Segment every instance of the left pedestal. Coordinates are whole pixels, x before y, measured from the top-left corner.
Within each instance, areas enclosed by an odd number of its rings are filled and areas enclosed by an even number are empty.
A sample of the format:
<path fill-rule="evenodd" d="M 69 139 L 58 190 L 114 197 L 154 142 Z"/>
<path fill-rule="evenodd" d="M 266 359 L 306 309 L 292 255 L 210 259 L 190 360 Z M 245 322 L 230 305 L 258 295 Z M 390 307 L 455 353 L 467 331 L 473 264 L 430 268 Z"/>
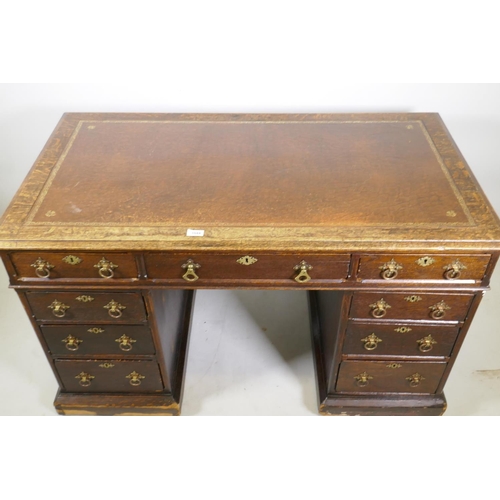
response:
<path fill-rule="evenodd" d="M 52 288 L 41 291 L 17 290 L 60 386 L 54 405 L 59 414 L 70 415 L 176 415 L 180 414 L 191 317 L 195 292 L 191 290 L 139 290 L 129 291 L 93 289 L 59 290 Z"/>

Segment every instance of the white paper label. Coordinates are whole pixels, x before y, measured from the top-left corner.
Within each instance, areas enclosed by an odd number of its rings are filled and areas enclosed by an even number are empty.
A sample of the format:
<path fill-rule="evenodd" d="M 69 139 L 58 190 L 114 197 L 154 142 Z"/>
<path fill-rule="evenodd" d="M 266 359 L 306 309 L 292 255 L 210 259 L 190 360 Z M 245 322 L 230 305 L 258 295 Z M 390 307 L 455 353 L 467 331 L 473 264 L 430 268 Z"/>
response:
<path fill-rule="evenodd" d="M 194 229 L 188 229 L 186 235 L 187 236 L 191 236 L 200 237 L 204 236 L 204 230 Z"/>

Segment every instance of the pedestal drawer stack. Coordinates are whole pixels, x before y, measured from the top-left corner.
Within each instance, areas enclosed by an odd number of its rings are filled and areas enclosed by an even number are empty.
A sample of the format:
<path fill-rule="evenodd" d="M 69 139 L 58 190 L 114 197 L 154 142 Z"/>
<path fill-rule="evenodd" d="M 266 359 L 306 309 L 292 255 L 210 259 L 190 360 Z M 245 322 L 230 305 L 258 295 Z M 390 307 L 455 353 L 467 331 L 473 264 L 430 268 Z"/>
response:
<path fill-rule="evenodd" d="M 491 255 L 438 254 L 396 254 L 353 256 L 353 288 L 345 292 L 312 292 L 310 296 L 313 336 L 317 352 L 327 353 L 322 358 L 317 355 L 316 363 L 324 373 L 324 383 L 319 380 L 320 393 L 325 394 L 322 398 L 322 413 L 330 414 L 407 414 L 409 404 L 415 414 L 440 414 L 447 407 L 442 390 L 466 332 L 484 291 L 484 282 Z"/>
<path fill-rule="evenodd" d="M 426 293 L 412 294 L 404 293 L 354 292 L 342 351 L 343 357 L 336 385 L 337 392 L 386 392 L 435 393 L 438 387 L 461 327 L 469 309 L 474 294 L 444 294 Z"/>
<path fill-rule="evenodd" d="M 178 413 L 182 382 L 176 374 L 183 371 L 193 292 L 178 290 L 149 291 L 138 288 L 139 271 L 133 254 L 116 254 L 104 255 L 89 253 L 68 254 L 55 252 L 45 253 L 15 253 L 10 256 L 18 280 L 24 284 L 17 289 L 30 316 L 60 385 L 60 390 L 56 400 L 56 407 L 60 413 L 72 413 L 76 407 L 95 408 L 95 413 L 103 414 L 147 412 L 173 414 Z M 166 310 L 170 311 L 168 319 L 160 326 Z"/>
<path fill-rule="evenodd" d="M 46 342 L 64 390 L 72 392 L 153 392 L 164 390 L 158 363 L 155 357 L 156 351 L 147 317 L 145 305 L 141 293 L 113 292 L 98 292 L 85 290 L 76 292 L 26 292 L 26 298 Z"/>

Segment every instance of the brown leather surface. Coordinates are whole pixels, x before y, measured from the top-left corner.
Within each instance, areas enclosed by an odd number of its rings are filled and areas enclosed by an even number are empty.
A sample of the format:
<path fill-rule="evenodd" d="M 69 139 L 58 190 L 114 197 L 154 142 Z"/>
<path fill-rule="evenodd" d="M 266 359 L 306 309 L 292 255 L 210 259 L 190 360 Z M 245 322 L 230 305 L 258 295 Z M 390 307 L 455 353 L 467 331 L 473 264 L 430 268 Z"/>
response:
<path fill-rule="evenodd" d="M 297 252 L 440 252 L 443 248 L 457 252 L 490 252 L 500 248 L 500 225 L 497 217 L 439 116 L 434 113 L 314 114 L 215 114 L 65 113 L 0 222 L 0 250 L 144 251 L 276 251 Z M 187 229 L 204 230 L 203 237 L 191 237 Z"/>
<path fill-rule="evenodd" d="M 398 224 L 468 222 L 460 198 L 453 188 L 421 122 L 348 121 L 340 123 L 262 122 L 179 122 L 134 120 L 130 121 L 82 122 L 34 217 L 33 222 L 47 222 L 47 213 L 56 212 L 49 222 L 103 224 L 192 224 L 203 227 L 215 225 L 290 225 L 297 226 Z M 446 216 L 449 211 L 456 213 L 454 217 Z"/>

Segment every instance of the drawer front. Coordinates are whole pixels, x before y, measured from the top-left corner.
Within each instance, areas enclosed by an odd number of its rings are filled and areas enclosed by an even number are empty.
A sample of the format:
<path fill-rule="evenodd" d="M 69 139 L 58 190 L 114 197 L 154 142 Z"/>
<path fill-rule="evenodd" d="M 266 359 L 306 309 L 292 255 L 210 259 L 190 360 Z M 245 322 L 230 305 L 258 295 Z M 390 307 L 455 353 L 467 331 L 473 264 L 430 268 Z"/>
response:
<path fill-rule="evenodd" d="M 45 252 L 38 253 L 30 252 L 20 252 L 9 255 L 16 270 L 18 277 L 26 279 L 40 279 L 49 280 L 65 278 L 80 279 L 93 279 L 105 282 L 112 282 L 117 279 L 138 279 L 138 273 L 134 256 L 130 254 L 77 253 Z"/>
<path fill-rule="evenodd" d="M 83 360 L 74 361 L 64 360 L 56 360 L 55 365 L 63 383 L 65 391 L 70 392 L 154 392 L 161 391 L 163 387 L 158 364 L 154 361 L 147 361 Z"/>
<path fill-rule="evenodd" d="M 393 392 L 416 393 L 435 393 L 447 364 L 441 363 L 382 361 L 345 361 L 341 363 L 336 388 L 337 392 Z"/>
<path fill-rule="evenodd" d="M 54 356 L 83 355 L 91 355 L 100 354 L 107 355 L 130 354 L 153 355 L 155 351 L 150 329 L 146 326 L 112 325 L 71 325 L 41 326 L 42 333 L 49 347 L 50 353 Z"/>
<path fill-rule="evenodd" d="M 146 312 L 142 296 L 138 293 L 124 293 L 120 292 L 110 293 L 96 293 L 91 291 L 83 292 L 27 292 L 26 297 L 37 320 L 51 322 L 117 322 L 146 322 Z"/>
<path fill-rule="evenodd" d="M 148 278 L 170 280 L 185 283 L 192 280 L 198 283 L 214 280 L 256 280 L 279 281 L 291 284 L 312 283 L 324 280 L 332 280 L 339 281 L 347 279 L 350 261 L 350 254 L 313 256 L 301 255 L 241 254 L 219 255 L 201 254 L 197 255 L 185 254 L 150 253 L 145 255 Z M 194 267 L 192 270 L 198 278 L 189 273 L 189 259 Z M 295 279 L 302 272 L 303 281 L 298 283 Z"/>
<path fill-rule="evenodd" d="M 397 255 L 385 254 L 383 255 L 361 255 L 359 264 L 357 278 L 361 280 L 383 280 L 387 281 L 408 280 L 481 281 L 484 277 L 491 255 L 459 255 L 429 254 Z"/>
<path fill-rule="evenodd" d="M 372 355 L 379 356 L 383 355 L 402 356 L 449 356 L 457 338 L 459 330 L 457 326 L 445 325 L 432 326 L 419 324 L 402 324 L 392 323 L 388 324 L 366 323 L 351 322 L 348 325 L 343 346 L 343 353 L 355 355 Z"/>
<path fill-rule="evenodd" d="M 413 293 L 358 292 L 354 294 L 350 311 L 350 318 L 369 319 L 397 319 L 443 321 L 460 321 L 464 319 L 469 309 L 473 294 L 435 294 Z"/>

